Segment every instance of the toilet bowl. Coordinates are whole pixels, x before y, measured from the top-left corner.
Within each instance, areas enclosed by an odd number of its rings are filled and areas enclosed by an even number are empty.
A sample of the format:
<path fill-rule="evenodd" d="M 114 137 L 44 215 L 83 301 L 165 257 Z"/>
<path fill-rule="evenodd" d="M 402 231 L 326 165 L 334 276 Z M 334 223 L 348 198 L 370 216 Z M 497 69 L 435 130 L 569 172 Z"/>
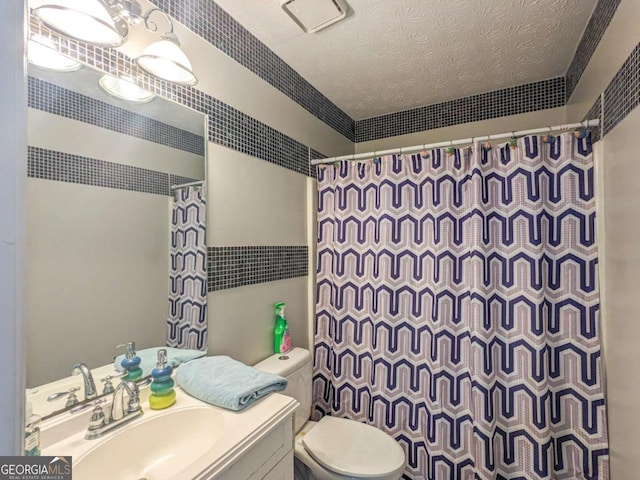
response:
<path fill-rule="evenodd" d="M 283 393 L 296 399 L 300 403 L 294 415 L 294 456 L 296 460 L 296 479 L 300 477 L 306 480 L 397 480 L 401 478 L 405 463 L 405 456 L 402 448 L 392 437 L 375 427 L 347 419 L 327 416 L 316 422 L 309 420 L 311 409 L 312 360 L 308 350 L 296 348 L 285 355 L 276 354 L 255 365 L 257 369 L 282 376 L 288 379 L 288 387 Z"/>

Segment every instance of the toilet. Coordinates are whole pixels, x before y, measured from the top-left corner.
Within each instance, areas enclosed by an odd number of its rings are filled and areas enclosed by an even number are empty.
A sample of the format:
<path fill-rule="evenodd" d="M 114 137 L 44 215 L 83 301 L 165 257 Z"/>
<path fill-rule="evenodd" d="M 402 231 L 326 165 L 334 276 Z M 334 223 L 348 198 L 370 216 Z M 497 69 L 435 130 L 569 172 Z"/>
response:
<path fill-rule="evenodd" d="M 290 353 L 273 355 L 254 366 L 259 370 L 279 375 L 288 379 L 287 389 L 282 393 L 296 399 L 300 403 L 294 414 L 294 429 L 295 437 L 294 448 L 296 479 L 313 480 L 397 480 L 401 478 L 405 465 L 405 457 L 403 449 L 392 437 L 375 427 L 351 420 L 329 416 L 325 416 L 318 422 L 310 421 L 312 397 L 312 360 L 309 350 L 295 347 Z"/>

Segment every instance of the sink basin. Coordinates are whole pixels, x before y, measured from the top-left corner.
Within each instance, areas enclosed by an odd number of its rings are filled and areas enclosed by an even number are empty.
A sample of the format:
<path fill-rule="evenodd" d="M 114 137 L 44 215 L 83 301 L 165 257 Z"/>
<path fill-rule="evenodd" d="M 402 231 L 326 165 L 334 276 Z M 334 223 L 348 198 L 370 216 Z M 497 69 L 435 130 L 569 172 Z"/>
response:
<path fill-rule="evenodd" d="M 219 411 L 209 407 L 197 407 L 169 410 L 154 416 L 133 421 L 122 430 L 110 436 L 107 440 L 100 443 L 79 458 L 74 458 L 73 469 L 73 478 L 79 480 L 87 479 L 96 480 L 140 480 L 166 480 L 181 477 L 179 472 L 205 454 L 223 435 L 225 427 L 225 416 Z"/>
<path fill-rule="evenodd" d="M 256 460 L 246 454 L 254 445 L 269 435 L 272 428 L 293 413 L 298 404 L 295 400 L 277 393 L 270 394 L 241 412 L 227 410 L 204 403 L 188 395 L 179 386 L 176 390 L 176 404 L 165 410 L 152 410 L 146 401 L 142 401 L 143 415 L 93 440 L 86 440 L 85 435 L 93 409 L 88 409 L 76 414 L 62 414 L 43 421 L 41 431 L 42 456 L 73 456 L 73 480 L 206 480 L 216 478 L 237 479 L 246 477 L 236 471 L 228 474 L 239 462 L 243 464 Z M 270 446 L 274 440 L 270 437 Z"/>

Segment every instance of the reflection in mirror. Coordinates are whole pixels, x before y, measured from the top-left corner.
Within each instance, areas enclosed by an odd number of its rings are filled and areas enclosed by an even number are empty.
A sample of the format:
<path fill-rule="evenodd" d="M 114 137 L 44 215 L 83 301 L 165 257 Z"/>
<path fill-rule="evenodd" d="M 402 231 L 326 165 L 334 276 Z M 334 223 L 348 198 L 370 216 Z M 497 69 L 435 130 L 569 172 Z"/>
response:
<path fill-rule="evenodd" d="M 132 86 L 108 79 L 101 81 L 117 90 L 108 95 L 100 85 L 101 73 L 84 66 L 76 71 L 57 72 L 29 65 L 28 156 L 28 177 L 26 187 L 26 207 L 27 223 L 25 296 L 27 327 L 27 399 L 33 403 L 35 413 L 46 415 L 84 400 L 87 388 L 92 396 L 108 392 L 120 379 L 113 365 L 117 345 L 135 340 L 138 349 L 166 345 L 171 267 L 170 252 L 172 193 L 187 189 L 170 187 L 205 180 L 205 119 L 202 114 L 162 98 L 147 98 L 136 104 L 117 97 Z M 96 392 L 92 394 L 84 365 L 91 371 Z"/>

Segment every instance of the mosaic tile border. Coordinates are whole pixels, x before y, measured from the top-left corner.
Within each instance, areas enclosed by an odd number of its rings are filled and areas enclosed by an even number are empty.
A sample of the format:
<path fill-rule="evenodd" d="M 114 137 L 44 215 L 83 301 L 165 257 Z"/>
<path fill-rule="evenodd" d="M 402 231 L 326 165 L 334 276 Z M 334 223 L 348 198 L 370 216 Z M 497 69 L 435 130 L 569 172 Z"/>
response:
<path fill-rule="evenodd" d="M 31 16 L 30 21 L 31 31 L 50 39 L 60 52 L 68 56 L 99 70 L 116 75 L 127 72 L 136 82 L 142 88 L 209 116 L 208 140 L 305 175 L 310 175 L 308 152 L 307 146 L 219 100 L 190 86 L 173 85 L 150 76 L 141 71 L 132 59 L 113 49 L 98 47 L 71 40 L 52 31 L 40 23 L 35 17 Z"/>
<path fill-rule="evenodd" d="M 133 166 L 120 164 L 28 145 L 27 168 L 27 177 L 102 187 L 170 196 L 170 175 L 166 173 Z"/>
<path fill-rule="evenodd" d="M 603 131 L 603 135 L 607 134 L 617 125 L 633 110 L 640 104 L 640 42 L 630 54 L 616 74 L 605 90 L 603 104 L 604 109 L 603 116 L 604 120 Z"/>
<path fill-rule="evenodd" d="M 466 123 L 565 106 L 565 80 L 563 76 L 551 79 L 545 80 L 480 94 L 407 110 L 356 121 L 356 143 L 418 132 Z"/>
<path fill-rule="evenodd" d="M 289 97 L 310 113 L 315 116 L 350 140 L 354 141 L 354 120 L 333 103 L 224 10 L 212 0 L 149 0 L 156 6 L 184 25 L 190 30 Z"/>
<path fill-rule="evenodd" d="M 208 288 L 209 292 L 274 281 L 309 275 L 308 261 L 309 255 L 307 246 L 217 246 L 208 248 L 207 256 L 208 266 Z"/>
<path fill-rule="evenodd" d="M 28 106 L 46 112 L 86 123 L 113 131 L 198 155 L 204 156 L 205 146 L 205 141 L 204 137 L 162 122 L 101 101 L 29 75 L 28 80 Z"/>
<path fill-rule="evenodd" d="M 594 10 L 582 36 L 566 74 L 566 100 L 568 101 L 572 94 L 598 45 L 609 25 L 620 3 L 620 0 L 599 0 Z"/>

